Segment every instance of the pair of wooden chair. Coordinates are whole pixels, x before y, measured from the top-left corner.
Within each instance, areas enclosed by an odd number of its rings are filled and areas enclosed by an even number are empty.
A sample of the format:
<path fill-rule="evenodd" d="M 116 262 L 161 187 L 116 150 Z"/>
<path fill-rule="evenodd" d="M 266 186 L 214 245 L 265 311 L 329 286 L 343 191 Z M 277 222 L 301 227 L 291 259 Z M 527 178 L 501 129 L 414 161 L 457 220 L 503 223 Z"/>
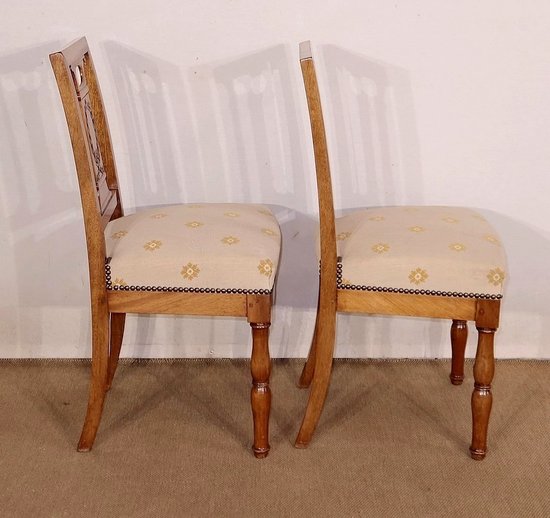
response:
<path fill-rule="evenodd" d="M 123 336 L 126 313 L 147 313 L 246 317 L 252 329 L 251 373 L 252 381 L 251 402 L 254 427 L 253 451 L 256 457 L 265 457 L 269 451 L 268 429 L 271 398 L 268 333 L 280 248 L 280 228 L 267 206 L 247 204 L 209 204 L 175 205 L 124 216 L 106 115 L 88 44 L 84 38 L 50 56 L 67 121 L 81 193 L 89 263 L 92 325 L 92 370 L 87 413 L 77 450 L 90 451 L 98 429 L 105 399 L 116 370 Z M 474 320 L 480 336 L 474 369 L 472 457 L 478 459 L 485 457 L 488 420 L 492 404 L 491 383 L 494 371 L 493 338 L 498 325 L 505 261 L 498 239 L 484 218 L 471 210 L 447 207 L 390 207 L 358 211 L 342 218 L 335 218 L 328 155 L 319 92 L 309 42 L 304 42 L 299 49 L 312 129 L 320 210 L 320 260 L 319 299 L 313 342 L 298 385 L 311 388 L 307 409 L 295 445 L 303 448 L 310 442 L 326 398 L 332 365 L 337 311 L 444 318 L 451 319 L 452 366 L 451 382 L 462 384 L 468 320 Z"/>

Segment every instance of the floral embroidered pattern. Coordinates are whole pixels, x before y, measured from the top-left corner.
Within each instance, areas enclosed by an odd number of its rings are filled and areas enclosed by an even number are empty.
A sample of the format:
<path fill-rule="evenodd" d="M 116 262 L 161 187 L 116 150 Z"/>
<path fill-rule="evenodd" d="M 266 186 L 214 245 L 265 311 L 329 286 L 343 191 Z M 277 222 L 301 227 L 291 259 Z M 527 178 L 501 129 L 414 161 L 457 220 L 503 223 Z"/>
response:
<path fill-rule="evenodd" d="M 115 279 L 112 284 L 113 287 L 122 287 L 127 286 L 127 283 L 121 278 L 115 278 Z"/>
<path fill-rule="evenodd" d="M 337 240 L 344 240 L 350 237 L 351 236 L 351 232 L 341 232 L 336 236 Z"/>
<path fill-rule="evenodd" d="M 198 221 L 192 221 L 185 224 L 185 225 L 191 228 L 197 228 L 203 225 L 203 223 Z"/>
<path fill-rule="evenodd" d="M 268 276 L 268 277 L 272 275 L 273 271 L 273 264 L 271 260 L 269 259 L 264 259 L 266 260 L 261 260 L 257 268 L 262 275 Z"/>
<path fill-rule="evenodd" d="M 264 215 L 271 216 L 272 216 L 272 212 L 267 209 L 257 209 L 257 212 Z"/>
<path fill-rule="evenodd" d="M 499 268 L 494 268 L 496 269 L 491 269 L 487 275 L 488 280 L 491 285 L 497 286 L 502 285 L 503 282 L 505 278 L 505 273 Z"/>
<path fill-rule="evenodd" d="M 152 240 L 143 245 L 143 248 L 146 250 L 150 251 L 154 251 L 158 249 L 162 244 L 162 242 L 158 240 Z"/>
<path fill-rule="evenodd" d="M 378 243 L 372 246 L 372 250 L 377 253 L 380 254 L 387 252 L 389 249 L 390 248 L 388 244 L 382 243 Z"/>
<path fill-rule="evenodd" d="M 495 236 L 491 235 L 487 235 L 486 234 L 485 239 L 491 243 L 496 245 L 500 245 L 500 242 Z"/>
<path fill-rule="evenodd" d="M 417 269 L 411 271 L 408 277 L 410 282 L 417 285 L 422 283 L 426 281 L 428 278 L 428 274 L 425 270 L 421 268 L 417 268 Z"/>
<path fill-rule="evenodd" d="M 232 236 L 228 236 L 221 239 L 222 244 L 223 243 L 229 245 L 237 244 L 239 241 L 240 240 L 236 237 Z"/>
<path fill-rule="evenodd" d="M 269 236 L 276 236 L 277 234 L 276 232 L 270 229 L 264 228 L 262 229 L 262 233 L 263 233 Z"/>
<path fill-rule="evenodd" d="M 464 244 L 460 243 L 452 243 L 454 244 L 450 244 L 449 247 L 450 249 L 458 252 L 466 250 L 466 246 Z"/>
<path fill-rule="evenodd" d="M 446 218 L 442 218 L 445 222 L 453 224 L 458 222 L 459 220 L 455 218 L 449 217 L 444 217 Z"/>
<path fill-rule="evenodd" d="M 159 213 L 149 216 L 153 219 L 161 219 L 167 217 L 167 214 L 163 213 Z"/>
<path fill-rule="evenodd" d="M 239 217 L 240 215 L 239 213 L 230 211 L 231 212 L 228 212 L 224 213 L 224 216 L 234 218 Z"/>
<path fill-rule="evenodd" d="M 180 273 L 185 279 L 190 280 L 194 279 L 195 278 L 199 276 L 200 270 L 197 264 L 194 264 L 190 262 L 187 265 L 183 266 L 183 268 Z"/>
<path fill-rule="evenodd" d="M 408 228 L 408 230 L 412 232 L 419 233 L 425 231 L 425 228 L 420 226 L 413 226 Z"/>
<path fill-rule="evenodd" d="M 127 231 L 123 230 L 119 231 L 118 231 L 112 234 L 111 237 L 113 239 L 119 239 L 127 235 L 128 233 Z"/>

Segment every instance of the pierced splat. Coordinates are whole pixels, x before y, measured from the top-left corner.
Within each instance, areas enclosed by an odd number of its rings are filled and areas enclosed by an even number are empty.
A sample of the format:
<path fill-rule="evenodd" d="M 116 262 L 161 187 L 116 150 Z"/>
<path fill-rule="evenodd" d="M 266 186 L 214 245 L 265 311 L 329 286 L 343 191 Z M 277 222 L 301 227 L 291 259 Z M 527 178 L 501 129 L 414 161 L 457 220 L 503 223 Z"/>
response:
<path fill-rule="evenodd" d="M 90 93 L 90 87 L 87 77 L 87 71 L 91 70 L 87 60 L 87 56 L 78 64 L 69 66 L 82 115 L 85 127 L 89 154 L 93 171 L 93 178 L 95 183 L 97 202 L 99 210 L 102 215 L 114 204 L 116 204 L 116 193 L 109 189 L 105 168 L 99 142 L 96 123 Z"/>

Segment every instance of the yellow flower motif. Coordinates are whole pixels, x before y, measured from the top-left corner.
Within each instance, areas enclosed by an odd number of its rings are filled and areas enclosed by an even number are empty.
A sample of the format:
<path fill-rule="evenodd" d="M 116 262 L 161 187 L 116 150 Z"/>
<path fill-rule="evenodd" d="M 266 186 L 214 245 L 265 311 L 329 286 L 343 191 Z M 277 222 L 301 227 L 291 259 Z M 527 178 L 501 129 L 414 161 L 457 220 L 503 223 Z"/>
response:
<path fill-rule="evenodd" d="M 409 275 L 408 277 L 410 282 L 418 285 L 418 284 L 422 283 L 426 281 L 428 277 L 428 274 L 424 269 L 420 268 L 415 269 L 417 270 L 412 270 Z"/>
<path fill-rule="evenodd" d="M 203 225 L 203 223 L 198 221 L 192 221 L 185 224 L 185 225 L 191 228 L 197 228 Z"/>
<path fill-rule="evenodd" d="M 337 238 L 337 240 L 344 240 L 351 236 L 351 232 L 341 232 L 336 236 Z"/>
<path fill-rule="evenodd" d="M 122 287 L 127 286 L 127 283 L 121 278 L 115 278 L 115 279 L 112 284 L 113 287 L 117 286 L 118 287 Z"/>
<path fill-rule="evenodd" d="M 148 242 L 142 247 L 146 250 L 151 251 L 157 250 L 162 244 L 162 242 L 157 240 L 153 240 Z"/>
<path fill-rule="evenodd" d="M 161 219 L 167 217 L 167 214 L 162 213 L 159 213 L 149 216 L 153 219 Z"/>
<path fill-rule="evenodd" d="M 123 230 L 119 231 L 118 231 L 111 235 L 111 238 L 114 239 L 119 239 L 127 235 L 128 233 L 127 231 Z"/>
<path fill-rule="evenodd" d="M 269 259 L 264 259 L 266 260 L 261 260 L 257 268 L 261 274 L 266 276 L 269 277 L 272 275 L 273 271 L 273 264 L 271 260 Z"/>
<path fill-rule="evenodd" d="M 496 245 L 500 245 L 500 242 L 495 236 L 491 235 L 487 235 L 486 234 L 485 239 L 491 243 Z"/>
<path fill-rule="evenodd" d="M 276 236 L 277 234 L 276 232 L 270 229 L 264 228 L 263 230 L 262 228 L 262 233 L 263 233 L 269 236 Z"/>
<path fill-rule="evenodd" d="M 342 278 L 341 284 L 344 285 L 351 285 L 351 281 L 348 279 L 344 278 L 343 280 Z"/>
<path fill-rule="evenodd" d="M 388 251 L 390 247 L 389 246 L 389 245 L 383 243 L 379 243 L 374 245 L 373 244 L 372 249 L 373 251 L 379 254 L 381 254 Z"/>
<path fill-rule="evenodd" d="M 238 237 L 228 236 L 222 239 L 221 242 L 228 245 L 237 244 L 239 241 Z"/>
<path fill-rule="evenodd" d="M 443 219 L 443 221 L 444 221 L 448 223 L 456 223 L 460 220 L 450 217 L 441 218 Z"/>
<path fill-rule="evenodd" d="M 458 252 L 463 251 L 467 248 L 466 247 L 464 244 L 460 243 L 452 243 L 454 244 L 450 244 L 449 247 L 450 249 Z"/>
<path fill-rule="evenodd" d="M 378 221 L 376 222 L 383 221 L 385 218 L 382 216 L 374 216 L 367 219 L 370 221 Z"/>
<path fill-rule="evenodd" d="M 236 212 L 227 212 L 223 214 L 227 217 L 235 218 L 240 216 L 240 214 Z"/>
<path fill-rule="evenodd" d="M 180 273 L 186 279 L 191 280 L 195 278 L 199 275 L 200 271 L 200 270 L 196 264 L 192 264 L 190 261 L 187 265 L 185 265 Z"/>
<path fill-rule="evenodd" d="M 272 216 L 272 212 L 267 209 L 257 209 L 257 212 L 264 215 L 271 216 Z"/>
<path fill-rule="evenodd" d="M 490 270 L 487 276 L 489 283 L 495 286 L 503 285 L 502 284 L 505 278 L 505 272 L 499 268 L 495 268 L 495 269 Z"/>
<path fill-rule="evenodd" d="M 412 226 L 414 227 L 409 227 L 408 230 L 412 232 L 419 233 L 425 231 L 425 228 L 420 226 Z"/>

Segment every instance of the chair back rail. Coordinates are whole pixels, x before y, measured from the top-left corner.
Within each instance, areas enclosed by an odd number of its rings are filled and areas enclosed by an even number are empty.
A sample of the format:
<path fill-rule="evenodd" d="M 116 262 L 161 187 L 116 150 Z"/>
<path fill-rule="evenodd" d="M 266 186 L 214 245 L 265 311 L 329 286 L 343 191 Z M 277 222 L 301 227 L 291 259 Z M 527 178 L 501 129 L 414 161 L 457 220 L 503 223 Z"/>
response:
<path fill-rule="evenodd" d="M 320 255 L 321 259 L 320 276 L 320 290 L 324 293 L 336 293 L 336 281 L 337 255 L 334 208 L 330 168 L 324 122 L 316 73 L 311 51 L 310 41 L 300 43 L 300 61 L 307 101 L 312 134 L 316 172 L 319 206 L 320 228 Z"/>
<path fill-rule="evenodd" d="M 93 63 L 86 39 L 81 38 L 60 52 L 51 54 L 50 58 L 59 90 L 68 125 L 79 183 L 87 235 L 96 233 L 95 241 L 103 241 L 103 231 L 108 222 L 123 215 L 118 188 L 118 182 L 110 135 L 102 98 Z"/>

